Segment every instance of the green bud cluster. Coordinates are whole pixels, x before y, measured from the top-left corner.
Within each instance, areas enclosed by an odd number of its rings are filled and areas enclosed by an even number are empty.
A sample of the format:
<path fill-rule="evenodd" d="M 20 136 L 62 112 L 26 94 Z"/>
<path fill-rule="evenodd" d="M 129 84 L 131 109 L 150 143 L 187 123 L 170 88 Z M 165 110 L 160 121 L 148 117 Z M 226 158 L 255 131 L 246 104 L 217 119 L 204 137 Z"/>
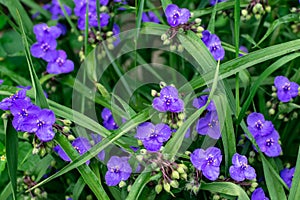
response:
<path fill-rule="evenodd" d="M 249 5 L 246 9 L 242 9 L 241 12 L 241 18 L 243 21 L 247 21 L 251 19 L 253 15 L 257 20 L 261 19 L 261 17 L 267 13 L 271 12 L 271 8 L 267 3 L 262 0 L 258 0 L 260 1 L 254 1 L 256 2 L 251 1 Z"/>

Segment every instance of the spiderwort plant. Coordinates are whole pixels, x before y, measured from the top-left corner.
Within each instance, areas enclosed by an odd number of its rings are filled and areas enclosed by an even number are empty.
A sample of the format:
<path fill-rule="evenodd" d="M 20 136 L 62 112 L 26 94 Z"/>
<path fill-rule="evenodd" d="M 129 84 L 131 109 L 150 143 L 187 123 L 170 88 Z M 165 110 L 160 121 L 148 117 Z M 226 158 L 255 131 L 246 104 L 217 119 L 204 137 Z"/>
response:
<path fill-rule="evenodd" d="M 109 186 L 114 186 L 118 185 L 121 181 L 126 181 L 130 176 L 132 172 L 132 169 L 128 162 L 128 157 L 124 157 L 112 156 L 109 160 L 107 164 L 108 171 L 106 172 L 105 177 L 106 184 Z"/>
<path fill-rule="evenodd" d="M 248 166 L 248 162 L 246 156 L 239 155 L 238 153 L 235 153 L 232 158 L 232 164 L 233 164 L 229 169 L 230 175 L 234 180 L 239 181 L 243 181 L 246 179 L 251 180 L 255 178 L 256 178 L 256 176 L 255 169 L 249 165 Z"/>
<path fill-rule="evenodd" d="M 298 96 L 299 90 L 298 92 L 299 86 L 298 84 L 294 82 L 290 82 L 289 79 L 283 76 L 276 76 L 274 80 L 274 84 L 277 90 L 277 96 L 280 101 L 286 103 L 284 102 L 288 102 L 294 98 Z"/>
<path fill-rule="evenodd" d="M 175 27 L 181 24 L 183 24 L 187 23 L 191 15 L 189 10 L 185 8 L 180 9 L 177 5 L 173 4 L 169 4 L 166 8 L 165 13 L 167 20 L 170 26 Z"/>

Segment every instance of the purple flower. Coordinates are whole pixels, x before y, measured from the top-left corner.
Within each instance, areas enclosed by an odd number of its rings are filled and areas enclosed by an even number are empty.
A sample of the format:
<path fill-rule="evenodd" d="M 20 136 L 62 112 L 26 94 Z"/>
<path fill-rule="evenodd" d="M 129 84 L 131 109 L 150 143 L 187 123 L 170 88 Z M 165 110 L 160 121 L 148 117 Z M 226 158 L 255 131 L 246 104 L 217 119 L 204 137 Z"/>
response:
<path fill-rule="evenodd" d="M 166 112 L 168 111 L 178 113 L 183 111 L 184 109 L 184 103 L 180 98 L 179 100 L 178 92 L 176 88 L 172 86 L 167 86 L 163 88 L 162 89 L 159 97 L 154 98 L 152 105 L 153 105 L 153 108 L 161 112 Z"/>
<path fill-rule="evenodd" d="M 271 157 L 275 157 L 280 155 L 282 151 L 281 147 L 278 141 L 279 139 L 279 135 L 278 133 L 274 128 L 273 131 L 271 134 L 263 136 L 259 136 L 255 138 L 258 145 L 261 151 L 267 155 L 267 156 Z"/>
<path fill-rule="evenodd" d="M 71 160 L 65 152 L 61 147 L 60 145 L 56 145 L 53 150 L 60 156 L 60 158 L 67 162 L 70 162 Z"/>
<path fill-rule="evenodd" d="M 221 150 L 215 147 L 210 147 L 205 150 L 201 149 L 197 149 L 191 154 L 190 158 L 192 163 L 195 168 L 203 172 L 203 175 L 208 179 L 212 181 L 216 180 L 218 177 L 220 173 L 220 166 L 222 159 Z"/>
<path fill-rule="evenodd" d="M 36 36 L 37 41 L 42 42 L 45 40 L 51 40 L 51 39 L 55 40 L 57 38 L 61 35 L 61 31 L 58 27 L 54 26 L 50 27 L 46 24 L 44 23 L 40 24 L 38 24 L 33 27 L 33 31 Z"/>
<path fill-rule="evenodd" d="M 199 97 L 194 99 L 193 102 L 193 106 L 198 109 L 199 109 L 205 105 L 207 103 L 208 99 L 208 95 L 203 95 Z M 210 111 L 215 111 L 216 109 L 213 101 L 211 101 L 207 107 L 207 110 Z M 208 92 L 208 90 L 204 90 L 204 92 Z"/>
<path fill-rule="evenodd" d="M 137 134 L 134 136 L 138 139 L 142 141 L 144 146 L 147 150 L 155 152 L 155 151 L 159 151 L 164 142 L 168 140 L 170 137 L 172 133 L 171 128 L 167 125 L 160 123 L 162 124 L 159 124 L 155 125 L 149 122 L 144 122 L 146 123 L 143 123 L 137 127 Z"/>
<path fill-rule="evenodd" d="M 239 50 L 244 52 L 247 53 L 248 53 L 248 49 L 244 46 L 240 46 Z M 243 56 L 243 54 L 239 54 L 239 57 Z"/>
<path fill-rule="evenodd" d="M 0 79 L 0 85 L 3 84 L 4 80 Z"/>
<path fill-rule="evenodd" d="M 46 142 L 50 141 L 54 138 L 55 134 L 51 126 L 55 123 L 56 119 L 54 114 L 52 110 L 46 109 L 42 109 L 34 115 L 27 116 L 25 120 L 24 118 L 22 125 L 22 128 L 28 132 L 35 133 L 36 135 L 41 141 Z"/>
<path fill-rule="evenodd" d="M 108 108 L 104 108 L 101 114 L 101 116 L 103 120 L 103 126 L 109 130 L 115 130 L 119 128 L 115 121 L 111 112 Z"/>
<path fill-rule="evenodd" d="M 254 137 L 255 138 L 258 136 L 264 136 L 272 133 L 274 128 L 272 122 L 268 121 L 266 121 L 263 115 L 259 113 L 253 112 L 255 113 L 251 113 L 247 118 L 247 120 L 248 128 L 250 132 Z"/>
<path fill-rule="evenodd" d="M 51 13 L 52 15 L 51 19 L 54 20 L 58 19 L 60 16 L 64 16 L 64 13 L 61 8 L 58 1 L 56 0 L 52 0 L 52 2 L 43 6 L 43 8 Z M 72 12 L 71 8 L 66 5 L 63 5 L 66 12 L 69 17 L 72 13 Z"/>
<path fill-rule="evenodd" d="M 16 99 L 10 108 L 10 110 L 11 112 L 14 117 L 12 123 L 14 128 L 18 131 L 24 131 L 22 132 L 30 131 L 23 127 L 23 122 L 27 117 L 31 117 L 32 115 L 36 115 L 41 110 L 38 106 L 34 105 L 29 101 L 27 101 L 23 99 L 18 99 L 17 101 Z"/>
<path fill-rule="evenodd" d="M 78 137 L 72 142 L 72 146 L 76 149 L 79 154 L 82 155 L 87 152 L 87 151 L 91 149 L 91 145 L 88 139 L 83 137 Z M 71 160 L 62 148 L 58 145 L 54 147 L 54 151 L 65 161 L 70 162 Z M 86 163 L 88 165 L 90 163 L 89 159 Z"/>
<path fill-rule="evenodd" d="M 252 194 L 251 199 L 252 200 L 268 200 L 270 199 L 266 197 L 264 192 L 262 188 L 257 188 L 257 190 L 256 188 Z"/>
<path fill-rule="evenodd" d="M 144 12 L 142 15 L 142 20 L 143 22 L 147 22 L 160 23 L 160 21 L 157 17 L 154 12 L 150 11 L 148 12 Z"/>
<path fill-rule="evenodd" d="M 277 90 L 277 94 L 278 98 L 281 102 L 288 102 L 293 98 L 297 97 L 298 95 L 298 90 L 299 86 L 298 84 L 294 82 L 290 82 L 289 79 L 283 76 L 277 76 L 276 78 L 275 76 L 274 84 Z"/>
<path fill-rule="evenodd" d="M 219 2 L 223 2 L 228 0 L 210 0 L 210 5 L 212 5 L 212 6 Z"/>
<path fill-rule="evenodd" d="M 108 170 L 105 175 L 105 179 L 108 186 L 115 186 L 120 183 L 119 182 L 127 180 L 130 176 L 132 172 L 132 169 L 128 162 L 128 158 L 126 157 L 124 157 L 112 156 L 109 160 L 107 164 Z"/>
<path fill-rule="evenodd" d="M 100 135 L 96 134 L 91 134 L 91 136 L 95 144 L 97 144 L 102 141 L 102 137 Z M 104 161 L 105 157 L 105 152 L 103 149 L 99 154 L 98 152 L 97 158 L 98 156 L 99 160 Z"/>
<path fill-rule="evenodd" d="M 251 180 L 255 178 L 256 178 L 256 176 L 255 169 L 249 165 L 248 166 L 248 162 L 246 156 L 239 155 L 238 153 L 235 153 L 232 158 L 232 165 L 229 170 L 230 174 L 230 175 L 234 180 L 239 181 L 243 181 L 246 179 Z"/>
<path fill-rule="evenodd" d="M 280 171 L 280 176 L 288 186 L 290 189 L 292 185 L 292 180 L 294 176 L 295 171 L 295 167 L 290 169 L 286 168 Z"/>
<path fill-rule="evenodd" d="M 48 63 L 47 68 L 47 72 L 51 74 L 55 74 L 68 73 L 74 70 L 74 63 L 70 60 L 67 59 L 67 55 L 66 55 L 65 51 L 61 50 L 58 50 L 56 54 L 56 58 L 51 62 Z"/>
<path fill-rule="evenodd" d="M 225 51 L 222 46 L 221 43 L 221 42 L 218 36 L 214 34 L 212 34 L 208 31 L 206 30 L 202 32 L 203 35 L 202 40 L 208 49 L 211 53 L 215 60 L 221 60 L 223 59 L 225 55 Z"/>
<path fill-rule="evenodd" d="M 10 110 L 10 108 L 15 101 L 21 99 L 23 99 L 29 102 L 30 102 L 30 100 L 27 96 L 26 98 L 26 90 L 24 89 L 17 91 L 17 93 L 13 95 L 12 95 L 9 97 L 3 99 L 0 103 L 0 109 L 3 110 Z"/>
<path fill-rule="evenodd" d="M 57 44 L 56 40 L 51 38 L 46 38 L 41 41 L 39 41 L 35 43 L 32 45 L 30 50 L 32 55 L 37 58 L 41 58 L 48 62 L 50 62 L 54 60 L 56 58 L 57 54 L 56 48 Z"/>
<path fill-rule="evenodd" d="M 106 6 L 109 2 L 109 0 L 100 0 L 100 4 L 104 6 Z"/>
<path fill-rule="evenodd" d="M 168 22 L 170 26 L 175 27 L 181 24 L 183 24 L 187 23 L 191 15 L 189 10 L 185 8 L 180 9 L 177 5 L 173 4 L 169 4 L 166 9 L 165 12 L 166 17 Z"/>
<path fill-rule="evenodd" d="M 66 25 L 65 25 L 61 23 L 57 23 L 57 25 L 56 25 L 61 31 L 61 35 L 65 35 L 67 33 L 67 29 Z"/>
<path fill-rule="evenodd" d="M 29 90 L 33 87 L 29 86 L 22 86 L 20 85 L 15 87 L 23 89 L 28 90 Z"/>
<path fill-rule="evenodd" d="M 214 139 L 218 139 L 221 137 L 220 126 L 218 118 L 218 115 L 216 111 L 213 111 L 209 112 L 203 117 L 198 120 L 196 128 L 197 132 L 202 135 L 207 135 L 212 138 Z"/>

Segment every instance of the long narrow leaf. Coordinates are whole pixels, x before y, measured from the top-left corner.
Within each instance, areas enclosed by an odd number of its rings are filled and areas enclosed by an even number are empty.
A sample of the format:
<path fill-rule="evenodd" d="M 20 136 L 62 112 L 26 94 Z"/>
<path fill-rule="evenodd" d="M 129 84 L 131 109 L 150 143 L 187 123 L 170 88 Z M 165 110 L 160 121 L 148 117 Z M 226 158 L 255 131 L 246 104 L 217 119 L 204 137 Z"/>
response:
<path fill-rule="evenodd" d="M 298 150 L 297 162 L 295 168 L 295 172 L 293 177 L 291 189 L 290 188 L 290 193 L 288 199 L 289 200 L 295 200 L 300 199 L 300 192 L 299 188 L 300 180 L 300 146 Z"/>

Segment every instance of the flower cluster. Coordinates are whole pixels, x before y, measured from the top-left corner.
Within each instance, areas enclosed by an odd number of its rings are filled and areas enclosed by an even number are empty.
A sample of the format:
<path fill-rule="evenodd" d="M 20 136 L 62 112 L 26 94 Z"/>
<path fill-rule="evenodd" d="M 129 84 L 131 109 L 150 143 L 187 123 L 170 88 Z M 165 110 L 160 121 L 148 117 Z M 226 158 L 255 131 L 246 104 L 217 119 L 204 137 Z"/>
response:
<path fill-rule="evenodd" d="M 132 172 L 132 169 L 129 163 L 128 162 L 128 157 L 124 157 L 112 156 L 109 160 L 107 164 L 108 170 L 105 175 L 105 179 L 108 186 L 115 186 L 121 182 L 127 180 L 130 176 Z"/>
<path fill-rule="evenodd" d="M 90 28 L 94 27 L 98 27 L 97 13 L 96 4 L 96 0 L 89 0 L 88 2 L 85 0 L 74 0 L 75 5 L 74 12 L 77 17 L 78 17 L 78 28 L 81 30 L 85 30 L 86 13 L 86 9 L 88 9 L 88 27 Z M 108 13 L 101 12 L 99 18 L 100 16 L 100 26 L 103 27 L 107 26 L 109 22 L 110 17 Z M 101 5 L 105 5 L 104 6 L 108 4 L 108 0 L 101 0 L 100 3 Z M 85 7 L 88 5 L 88 8 Z"/>
<path fill-rule="evenodd" d="M 60 16 L 64 16 L 64 13 L 60 6 L 59 2 L 57 1 L 59 0 L 52 0 L 52 2 L 44 5 L 43 8 L 51 13 L 52 15 L 51 19 L 54 20 L 60 19 L 59 18 Z M 63 5 L 66 12 L 69 17 L 72 13 L 72 11 L 70 7 L 66 5 Z"/>
<path fill-rule="evenodd" d="M 190 158 L 192 163 L 195 168 L 203 172 L 203 175 L 208 179 L 212 181 L 216 180 L 218 177 L 220 173 L 220 166 L 222 159 L 221 151 L 219 148 L 215 147 L 210 147 L 205 150 L 203 149 L 197 149 L 191 154 Z"/>
<path fill-rule="evenodd" d="M 37 42 L 31 46 L 31 53 L 34 57 L 41 58 L 48 62 L 47 68 L 47 72 L 51 74 L 55 74 L 68 73 L 74 70 L 74 63 L 70 60 L 67 59 L 67 57 L 66 53 L 62 50 L 56 50 L 57 44 L 56 40 L 61 34 L 61 29 L 55 26 L 50 27 L 49 28 L 47 24 L 43 23 L 42 24 L 38 24 L 34 26 L 33 30 L 36 36 Z"/>
<path fill-rule="evenodd" d="M 12 123 L 14 128 L 18 131 L 33 133 L 37 136 L 40 141 L 46 142 L 50 141 L 54 138 L 55 134 L 52 127 L 56 120 L 54 113 L 48 109 L 42 109 L 35 105 L 31 103 L 30 99 L 26 95 L 26 89 L 22 89 L 15 94 L 2 100 L 0 103 L 0 109 L 5 110 L 10 110 L 10 111 L 14 117 Z"/>
<path fill-rule="evenodd" d="M 170 127 L 167 125 L 163 124 L 159 124 L 155 125 L 149 122 L 145 122 L 137 127 L 137 133 L 135 137 L 143 142 L 144 147 L 148 150 L 151 151 L 156 152 L 154 151 L 159 151 L 164 142 L 168 140 L 171 136 L 172 132 Z"/>
<path fill-rule="evenodd" d="M 232 165 L 229 170 L 230 174 L 230 175 L 234 180 L 239 181 L 244 181 L 245 179 L 252 180 L 257 177 L 256 176 L 255 169 L 249 165 L 248 166 L 248 162 L 246 156 L 239 155 L 238 153 L 235 153 L 232 158 Z"/>
<path fill-rule="evenodd" d="M 292 181 L 294 176 L 295 171 L 295 167 L 294 167 L 290 169 L 286 168 L 280 171 L 280 176 L 288 186 L 290 189 L 292 185 Z"/>
<path fill-rule="evenodd" d="M 283 76 L 276 76 L 274 80 L 274 84 L 277 90 L 277 95 L 278 99 L 282 102 L 288 102 L 294 98 L 298 96 L 299 91 L 299 86 L 298 84 L 294 82 L 290 82 L 289 79 Z"/>
<path fill-rule="evenodd" d="M 167 20 L 170 26 L 175 27 L 181 24 L 183 24 L 187 23 L 191 15 L 189 10 L 185 8 L 180 9 L 177 5 L 173 4 L 169 4 L 166 8 L 165 13 Z"/>
<path fill-rule="evenodd" d="M 213 34 L 212 34 L 207 30 L 206 30 L 202 32 L 202 36 L 203 34 L 202 40 L 208 49 L 211 53 L 215 60 L 221 60 L 223 59 L 225 55 L 225 51 L 221 44 L 221 41 L 217 35 Z"/>
<path fill-rule="evenodd" d="M 263 115 L 255 112 L 250 114 L 247 118 L 248 129 L 255 139 L 260 150 L 268 156 L 271 157 L 275 157 L 280 155 L 282 151 L 281 147 L 279 143 L 279 135 L 277 131 L 275 129 L 271 121 L 266 121 Z"/>

